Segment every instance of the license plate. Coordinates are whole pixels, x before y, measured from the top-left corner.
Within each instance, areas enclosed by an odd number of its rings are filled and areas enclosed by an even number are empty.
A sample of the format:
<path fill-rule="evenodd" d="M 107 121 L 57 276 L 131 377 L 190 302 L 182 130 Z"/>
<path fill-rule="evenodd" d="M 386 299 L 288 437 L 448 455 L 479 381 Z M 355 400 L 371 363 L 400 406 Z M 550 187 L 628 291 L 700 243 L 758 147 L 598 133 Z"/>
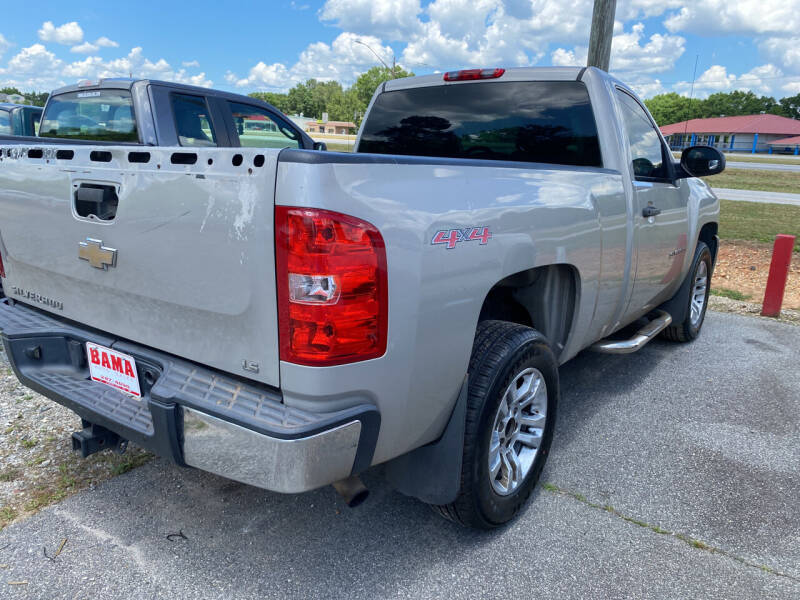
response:
<path fill-rule="evenodd" d="M 141 394 L 134 357 L 88 341 L 86 345 L 90 374 L 92 380 L 105 384 L 136 398 L 141 398 Z"/>

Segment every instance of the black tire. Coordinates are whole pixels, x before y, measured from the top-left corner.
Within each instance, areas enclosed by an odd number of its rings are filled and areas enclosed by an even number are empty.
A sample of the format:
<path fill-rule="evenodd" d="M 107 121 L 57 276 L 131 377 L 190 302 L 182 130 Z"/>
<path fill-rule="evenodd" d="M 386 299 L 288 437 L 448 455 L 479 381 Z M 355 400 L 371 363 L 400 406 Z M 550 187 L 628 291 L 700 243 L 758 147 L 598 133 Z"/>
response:
<path fill-rule="evenodd" d="M 711 279 L 713 267 L 711 253 L 707 245 L 703 241 L 698 241 L 693 262 L 687 277 L 689 281 L 686 291 L 678 292 L 685 294 L 686 315 L 682 322 L 672 324 L 663 330 L 662 337 L 668 340 L 676 342 L 690 342 L 697 338 L 700 333 L 705 317 L 708 302 Z M 705 297 L 703 301 L 699 319 L 693 322 L 691 309 L 694 287 L 693 283 L 696 279 L 701 268 L 701 263 L 705 263 L 707 281 Z"/>
<path fill-rule="evenodd" d="M 433 507 L 437 512 L 446 518 L 465 526 L 488 529 L 503 525 L 515 517 L 525 504 L 538 480 L 549 453 L 556 417 L 556 410 L 559 394 L 558 363 L 544 337 L 534 329 L 505 321 L 490 320 L 479 323 L 470 360 L 466 422 L 460 491 L 454 503 Z M 539 448 L 528 473 L 515 490 L 507 495 L 500 495 L 493 488 L 489 473 L 489 447 L 494 419 L 505 390 L 516 376 L 530 366 L 541 373 L 547 388 L 547 413 Z"/>

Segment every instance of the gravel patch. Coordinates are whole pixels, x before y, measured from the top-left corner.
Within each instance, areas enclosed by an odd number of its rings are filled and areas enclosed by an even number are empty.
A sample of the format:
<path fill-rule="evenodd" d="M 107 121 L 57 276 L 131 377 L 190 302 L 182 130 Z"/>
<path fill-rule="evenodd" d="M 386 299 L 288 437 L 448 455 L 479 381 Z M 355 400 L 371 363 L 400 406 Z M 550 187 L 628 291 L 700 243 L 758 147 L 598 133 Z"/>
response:
<path fill-rule="evenodd" d="M 759 316 L 762 308 L 761 304 L 730 299 L 725 297 L 715 296 L 709 296 L 708 309 L 720 312 L 726 312 L 749 316 L 756 316 L 760 318 L 765 319 L 800 325 L 800 310 L 782 309 L 780 317 L 776 318 Z"/>
<path fill-rule="evenodd" d="M 71 433 L 81 428 L 80 418 L 70 410 L 25 387 L 19 382 L 11 369 L 4 351 L 0 347 L 0 530 L 13 521 L 34 513 L 41 508 L 58 501 L 80 490 L 147 462 L 152 454 L 130 444 L 124 456 L 108 451 L 97 453 L 85 460 L 71 450 Z"/>

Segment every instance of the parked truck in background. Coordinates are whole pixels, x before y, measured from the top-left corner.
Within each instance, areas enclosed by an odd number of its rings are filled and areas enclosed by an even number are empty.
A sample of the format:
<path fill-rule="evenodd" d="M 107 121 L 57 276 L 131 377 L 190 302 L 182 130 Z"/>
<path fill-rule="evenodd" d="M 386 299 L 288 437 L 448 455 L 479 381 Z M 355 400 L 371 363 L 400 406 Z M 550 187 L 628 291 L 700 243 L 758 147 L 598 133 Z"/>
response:
<path fill-rule="evenodd" d="M 0 102 L 0 135 L 11 136 L 36 136 L 42 112 L 42 107 Z"/>
<path fill-rule="evenodd" d="M 316 143 L 292 121 L 270 104 L 250 97 L 208 88 L 155 80 L 120 78 L 108 78 L 95 81 L 86 81 L 57 89 L 51 93 L 45 106 L 39 136 L 47 138 L 50 143 L 86 143 L 124 145 L 203 147 L 238 147 L 324 149 L 324 144 Z"/>
<path fill-rule="evenodd" d="M 279 492 L 296 493 L 333 483 L 350 503 L 364 498 L 357 474 L 379 463 L 396 489 L 434 505 L 442 515 L 466 525 L 487 528 L 505 524 L 520 511 L 539 477 L 550 448 L 559 396 L 559 366 L 586 348 L 615 353 L 635 352 L 658 334 L 679 342 L 692 341 L 702 328 L 717 245 L 719 202 L 699 176 L 719 173 L 725 158 L 713 148 L 690 147 L 676 164 L 651 116 L 628 86 L 593 67 L 468 70 L 390 81 L 376 90 L 352 154 L 296 149 L 231 148 L 196 145 L 155 146 L 34 144 L 0 138 L 0 272 L 9 297 L 0 306 L 0 328 L 8 357 L 21 382 L 79 413 L 84 423 L 73 442 L 84 454 L 132 441 L 182 464 Z"/>

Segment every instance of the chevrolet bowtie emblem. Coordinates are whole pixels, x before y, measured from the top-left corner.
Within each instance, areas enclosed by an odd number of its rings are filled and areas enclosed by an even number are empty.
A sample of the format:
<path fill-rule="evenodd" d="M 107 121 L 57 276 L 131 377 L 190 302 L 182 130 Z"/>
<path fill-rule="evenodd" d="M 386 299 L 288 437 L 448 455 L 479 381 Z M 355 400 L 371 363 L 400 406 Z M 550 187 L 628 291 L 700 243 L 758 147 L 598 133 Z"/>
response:
<path fill-rule="evenodd" d="M 88 261 L 91 266 L 100 269 L 107 270 L 108 267 L 113 267 L 116 265 L 117 249 L 104 247 L 101 240 L 86 238 L 86 242 L 79 242 L 79 258 Z"/>

